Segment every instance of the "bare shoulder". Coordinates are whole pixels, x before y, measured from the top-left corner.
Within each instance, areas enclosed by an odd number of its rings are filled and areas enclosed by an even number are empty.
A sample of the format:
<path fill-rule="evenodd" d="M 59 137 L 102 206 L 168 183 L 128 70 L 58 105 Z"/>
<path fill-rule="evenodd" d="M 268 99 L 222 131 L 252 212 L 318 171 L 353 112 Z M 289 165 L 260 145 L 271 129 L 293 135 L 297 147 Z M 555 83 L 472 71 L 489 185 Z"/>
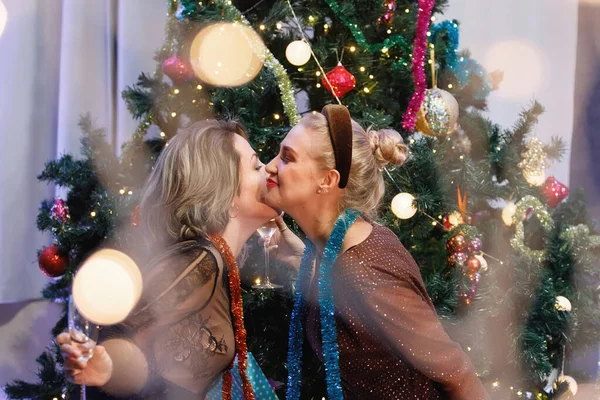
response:
<path fill-rule="evenodd" d="M 348 230 L 345 237 L 344 241 L 342 245 L 342 253 L 349 249 L 362 243 L 370 236 L 373 230 L 372 224 L 362 219 L 358 219 Z"/>

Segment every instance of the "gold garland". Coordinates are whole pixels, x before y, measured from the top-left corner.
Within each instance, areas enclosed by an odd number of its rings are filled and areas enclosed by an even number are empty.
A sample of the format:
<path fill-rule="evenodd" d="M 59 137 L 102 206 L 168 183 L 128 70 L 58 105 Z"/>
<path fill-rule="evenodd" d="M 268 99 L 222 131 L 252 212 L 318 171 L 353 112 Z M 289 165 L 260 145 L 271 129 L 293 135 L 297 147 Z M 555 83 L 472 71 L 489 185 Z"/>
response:
<path fill-rule="evenodd" d="M 534 214 L 540 222 L 547 235 L 554 228 L 554 223 L 545 205 L 538 199 L 532 196 L 524 196 L 516 205 L 516 210 L 512 220 L 516 221 L 516 228 L 514 237 L 509 241 L 517 253 L 531 261 L 541 263 L 545 258 L 547 253 L 546 249 L 540 250 L 534 250 L 528 247 L 524 242 L 524 226 L 523 222 L 526 216 L 527 211 L 531 208 Z"/>

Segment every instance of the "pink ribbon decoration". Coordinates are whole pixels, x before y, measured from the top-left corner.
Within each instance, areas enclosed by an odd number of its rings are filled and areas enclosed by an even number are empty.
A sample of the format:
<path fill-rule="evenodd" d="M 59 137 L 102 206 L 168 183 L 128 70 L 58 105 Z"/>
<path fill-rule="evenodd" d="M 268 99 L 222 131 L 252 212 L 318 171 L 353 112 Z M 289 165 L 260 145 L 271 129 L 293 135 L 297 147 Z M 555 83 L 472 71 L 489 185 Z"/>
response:
<path fill-rule="evenodd" d="M 424 71 L 425 57 L 427 49 L 427 32 L 429 28 L 431 14 L 434 4 L 434 0 L 419 0 L 419 7 L 413 50 L 412 69 L 415 87 L 415 90 L 404 115 L 402 124 L 404 129 L 408 131 L 413 131 L 416 125 L 417 115 L 424 98 L 425 92 L 427 88 L 425 72 Z"/>

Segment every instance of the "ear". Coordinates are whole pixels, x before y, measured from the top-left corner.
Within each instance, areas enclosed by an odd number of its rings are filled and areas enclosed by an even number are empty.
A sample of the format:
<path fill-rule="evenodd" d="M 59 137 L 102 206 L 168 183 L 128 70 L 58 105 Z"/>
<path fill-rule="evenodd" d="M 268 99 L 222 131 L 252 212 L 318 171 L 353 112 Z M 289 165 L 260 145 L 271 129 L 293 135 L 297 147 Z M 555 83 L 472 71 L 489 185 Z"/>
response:
<path fill-rule="evenodd" d="M 329 192 L 337 188 L 340 180 L 340 176 L 339 172 L 335 169 L 329 169 L 324 175 L 319 186 L 324 192 Z"/>

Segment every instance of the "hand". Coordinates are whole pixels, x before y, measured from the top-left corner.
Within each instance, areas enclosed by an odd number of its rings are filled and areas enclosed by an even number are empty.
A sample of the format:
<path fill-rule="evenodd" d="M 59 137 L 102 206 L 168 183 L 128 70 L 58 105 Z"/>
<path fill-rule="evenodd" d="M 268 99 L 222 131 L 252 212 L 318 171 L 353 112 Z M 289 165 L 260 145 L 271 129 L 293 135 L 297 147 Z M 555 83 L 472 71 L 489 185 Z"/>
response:
<path fill-rule="evenodd" d="M 86 363 L 78 360 L 81 355 L 81 351 L 75 347 L 68 333 L 62 333 L 56 337 L 56 341 L 60 346 L 61 354 L 64 360 L 64 368 L 66 379 L 71 382 L 80 385 L 84 383 L 88 386 L 104 386 L 109 380 L 112 373 L 113 363 L 111 357 L 106 351 L 105 347 L 100 345 L 95 345 L 93 356 Z"/>
<path fill-rule="evenodd" d="M 271 239 L 269 250 L 276 260 L 286 263 L 298 270 L 303 255 L 305 246 L 302 240 L 289 229 L 283 219 L 283 212 L 275 220 L 278 229 Z"/>

